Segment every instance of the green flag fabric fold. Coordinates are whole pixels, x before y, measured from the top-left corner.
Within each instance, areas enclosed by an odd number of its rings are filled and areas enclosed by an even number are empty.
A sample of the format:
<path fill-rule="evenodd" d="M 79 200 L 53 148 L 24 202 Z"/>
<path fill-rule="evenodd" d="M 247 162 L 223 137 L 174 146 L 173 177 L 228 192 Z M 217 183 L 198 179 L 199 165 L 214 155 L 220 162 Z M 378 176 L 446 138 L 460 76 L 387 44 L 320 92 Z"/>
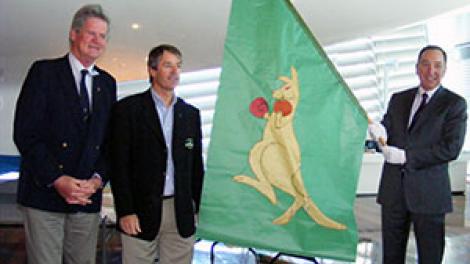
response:
<path fill-rule="evenodd" d="M 354 260 L 356 255 L 357 233 L 353 210 L 356 189 L 362 158 L 368 117 L 290 2 L 286 0 L 232 0 L 232 7 L 225 45 L 224 58 L 208 155 L 206 173 L 197 236 L 203 238 L 240 246 L 264 249 L 305 256 L 314 256 L 344 260 Z"/>

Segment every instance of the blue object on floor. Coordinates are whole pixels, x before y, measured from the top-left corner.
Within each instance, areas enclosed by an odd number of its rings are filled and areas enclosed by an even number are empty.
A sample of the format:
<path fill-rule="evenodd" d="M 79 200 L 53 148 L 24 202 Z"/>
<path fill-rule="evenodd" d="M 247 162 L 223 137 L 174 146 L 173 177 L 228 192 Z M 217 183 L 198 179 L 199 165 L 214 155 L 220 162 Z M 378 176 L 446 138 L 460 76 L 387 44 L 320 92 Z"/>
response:
<path fill-rule="evenodd" d="M 18 172 L 19 170 L 20 160 L 20 156 L 2 155 L 0 155 L 0 174 L 2 174 L 10 172 Z"/>
<path fill-rule="evenodd" d="M 11 173 L 19 172 L 19 170 L 20 160 L 21 160 L 20 156 L 6 155 L 0 155 L 0 182 L 3 181 L 13 180 L 11 177 Z M 6 175 L 3 178 L 2 176 Z"/>

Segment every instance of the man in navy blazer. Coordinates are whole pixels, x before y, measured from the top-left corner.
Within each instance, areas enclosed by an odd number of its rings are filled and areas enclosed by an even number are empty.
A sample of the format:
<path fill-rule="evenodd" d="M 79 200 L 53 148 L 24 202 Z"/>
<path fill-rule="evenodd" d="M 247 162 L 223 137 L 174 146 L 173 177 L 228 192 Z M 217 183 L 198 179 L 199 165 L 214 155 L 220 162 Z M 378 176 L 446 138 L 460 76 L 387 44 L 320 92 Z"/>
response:
<path fill-rule="evenodd" d="M 458 157 L 464 143 L 467 116 L 465 99 L 441 86 L 441 80 L 445 73 L 447 59 L 445 51 L 437 46 L 426 46 L 420 51 L 416 68 L 421 84 L 417 87 L 397 93 L 392 96 L 381 124 L 374 123 L 369 126 L 369 131 L 374 139 L 382 138 L 387 144 L 381 148 L 385 159 L 378 195 L 378 201 L 382 207 L 383 263 L 405 263 L 405 256 L 410 227 L 412 223 L 416 239 L 419 264 L 441 264 L 445 245 L 445 214 L 452 211 L 452 201 L 448 167 L 448 163 Z"/>
<path fill-rule="evenodd" d="M 114 78 L 106 72 L 95 66 L 95 61 L 106 49 L 109 21 L 99 5 L 86 5 L 77 11 L 73 19 L 69 34 L 70 52 L 62 58 L 36 61 L 31 67 L 23 84 L 17 103 L 14 124 L 14 141 L 22 157 L 17 196 L 17 201 L 22 207 L 26 237 L 28 263 L 94 263 L 101 204 L 101 187 L 107 177 L 103 147 L 107 124 L 112 104 L 116 101 L 116 83 Z"/>
<path fill-rule="evenodd" d="M 175 47 L 170 45 L 161 45 L 151 50 L 148 57 L 148 71 L 150 78 L 151 88 L 144 92 L 123 99 L 116 104 L 113 110 L 110 131 L 110 181 L 114 198 L 118 227 L 121 232 L 123 263 L 134 264 L 154 263 L 157 255 L 161 264 L 188 264 L 192 261 L 196 217 L 199 207 L 203 180 L 202 139 L 200 114 L 198 109 L 188 104 L 174 94 L 174 90 L 179 82 L 182 60 L 181 52 Z"/>

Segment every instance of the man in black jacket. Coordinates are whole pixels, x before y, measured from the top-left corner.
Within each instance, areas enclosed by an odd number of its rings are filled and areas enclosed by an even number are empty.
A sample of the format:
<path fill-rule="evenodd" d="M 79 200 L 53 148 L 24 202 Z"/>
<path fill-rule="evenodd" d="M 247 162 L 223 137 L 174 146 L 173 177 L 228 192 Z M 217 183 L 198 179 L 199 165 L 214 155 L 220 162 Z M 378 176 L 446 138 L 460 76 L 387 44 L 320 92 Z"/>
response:
<path fill-rule="evenodd" d="M 464 142 L 467 116 L 465 100 L 460 96 L 448 90 L 440 84 L 446 69 L 446 54 L 443 49 L 437 46 L 427 46 L 420 51 L 416 68 L 420 81 L 420 86 L 397 93 L 391 97 L 388 108 L 381 125 L 376 123 L 369 126 L 369 130 L 373 139 L 385 139 L 387 144 L 381 148 L 385 159 L 379 190 L 378 201 L 382 206 L 383 264 L 396 263 L 405 263 L 405 255 L 410 227 L 412 223 L 416 239 L 419 264 L 436 264 L 441 263 L 444 251 L 445 214 L 452 211 L 452 201 L 448 169 L 448 163 L 458 157 Z"/>
<path fill-rule="evenodd" d="M 106 178 L 104 159 L 102 151 L 105 132 L 112 104 L 116 101 L 116 81 L 111 75 L 95 66 L 95 62 L 106 49 L 109 21 L 99 5 L 86 5 L 76 12 L 69 33 L 70 51 L 66 56 L 55 59 L 37 61 L 32 65 L 24 82 L 17 103 L 14 124 L 14 140 L 22 158 L 17 196 L 18 203 L 22 206 L 26 236 L 26 246 L 28 263 L 58 264 L 63 263 L 94 263 L 101 204 L 101 187 Z"/>
<path fill-rule="evenodd" d="M 203 177 L 202 145 L 201 124 L 199 110 L 175 96 L 174 89 L 179 82 L 182 60 L 180 51 L 172 45 L 161 45 L 151 50 L 148 59 L 148 70 L 150 78 L 151 88 L 142 93 L 128 97 L 118 102 L 113 110 L 110 132 L 111 176 L 111 186 L 114 198 L 119 230 L 123 232 L 121 236 L 123 247 L 123 263 L 153 263 L 158 254 L 159 263 L 166 264 L 191 263 L 193 250 L 196 214 L 199 208 Z"/>

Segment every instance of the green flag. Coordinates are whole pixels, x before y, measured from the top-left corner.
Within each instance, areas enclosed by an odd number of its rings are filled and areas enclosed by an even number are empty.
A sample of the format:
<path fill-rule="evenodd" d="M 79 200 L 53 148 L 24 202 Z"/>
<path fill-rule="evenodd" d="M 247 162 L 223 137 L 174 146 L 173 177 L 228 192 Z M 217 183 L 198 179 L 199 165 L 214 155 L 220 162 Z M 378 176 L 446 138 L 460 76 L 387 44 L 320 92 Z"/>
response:
<path fill-rule="evenodd" d="M 322 49 L 289 1 L 285 0 L 233 0 L 225 46 L 224 58 L 208 157 L 198 231 L 198 237 L 246 247 L 251 247 L 305 256 L 317 256 L 345 260 L 355 260 L 357 241 L 357 233 L 353 210 L 356 188 L 363 152 L 363 146 L 366 134 L 367 120 L 365 113 Z"/>

